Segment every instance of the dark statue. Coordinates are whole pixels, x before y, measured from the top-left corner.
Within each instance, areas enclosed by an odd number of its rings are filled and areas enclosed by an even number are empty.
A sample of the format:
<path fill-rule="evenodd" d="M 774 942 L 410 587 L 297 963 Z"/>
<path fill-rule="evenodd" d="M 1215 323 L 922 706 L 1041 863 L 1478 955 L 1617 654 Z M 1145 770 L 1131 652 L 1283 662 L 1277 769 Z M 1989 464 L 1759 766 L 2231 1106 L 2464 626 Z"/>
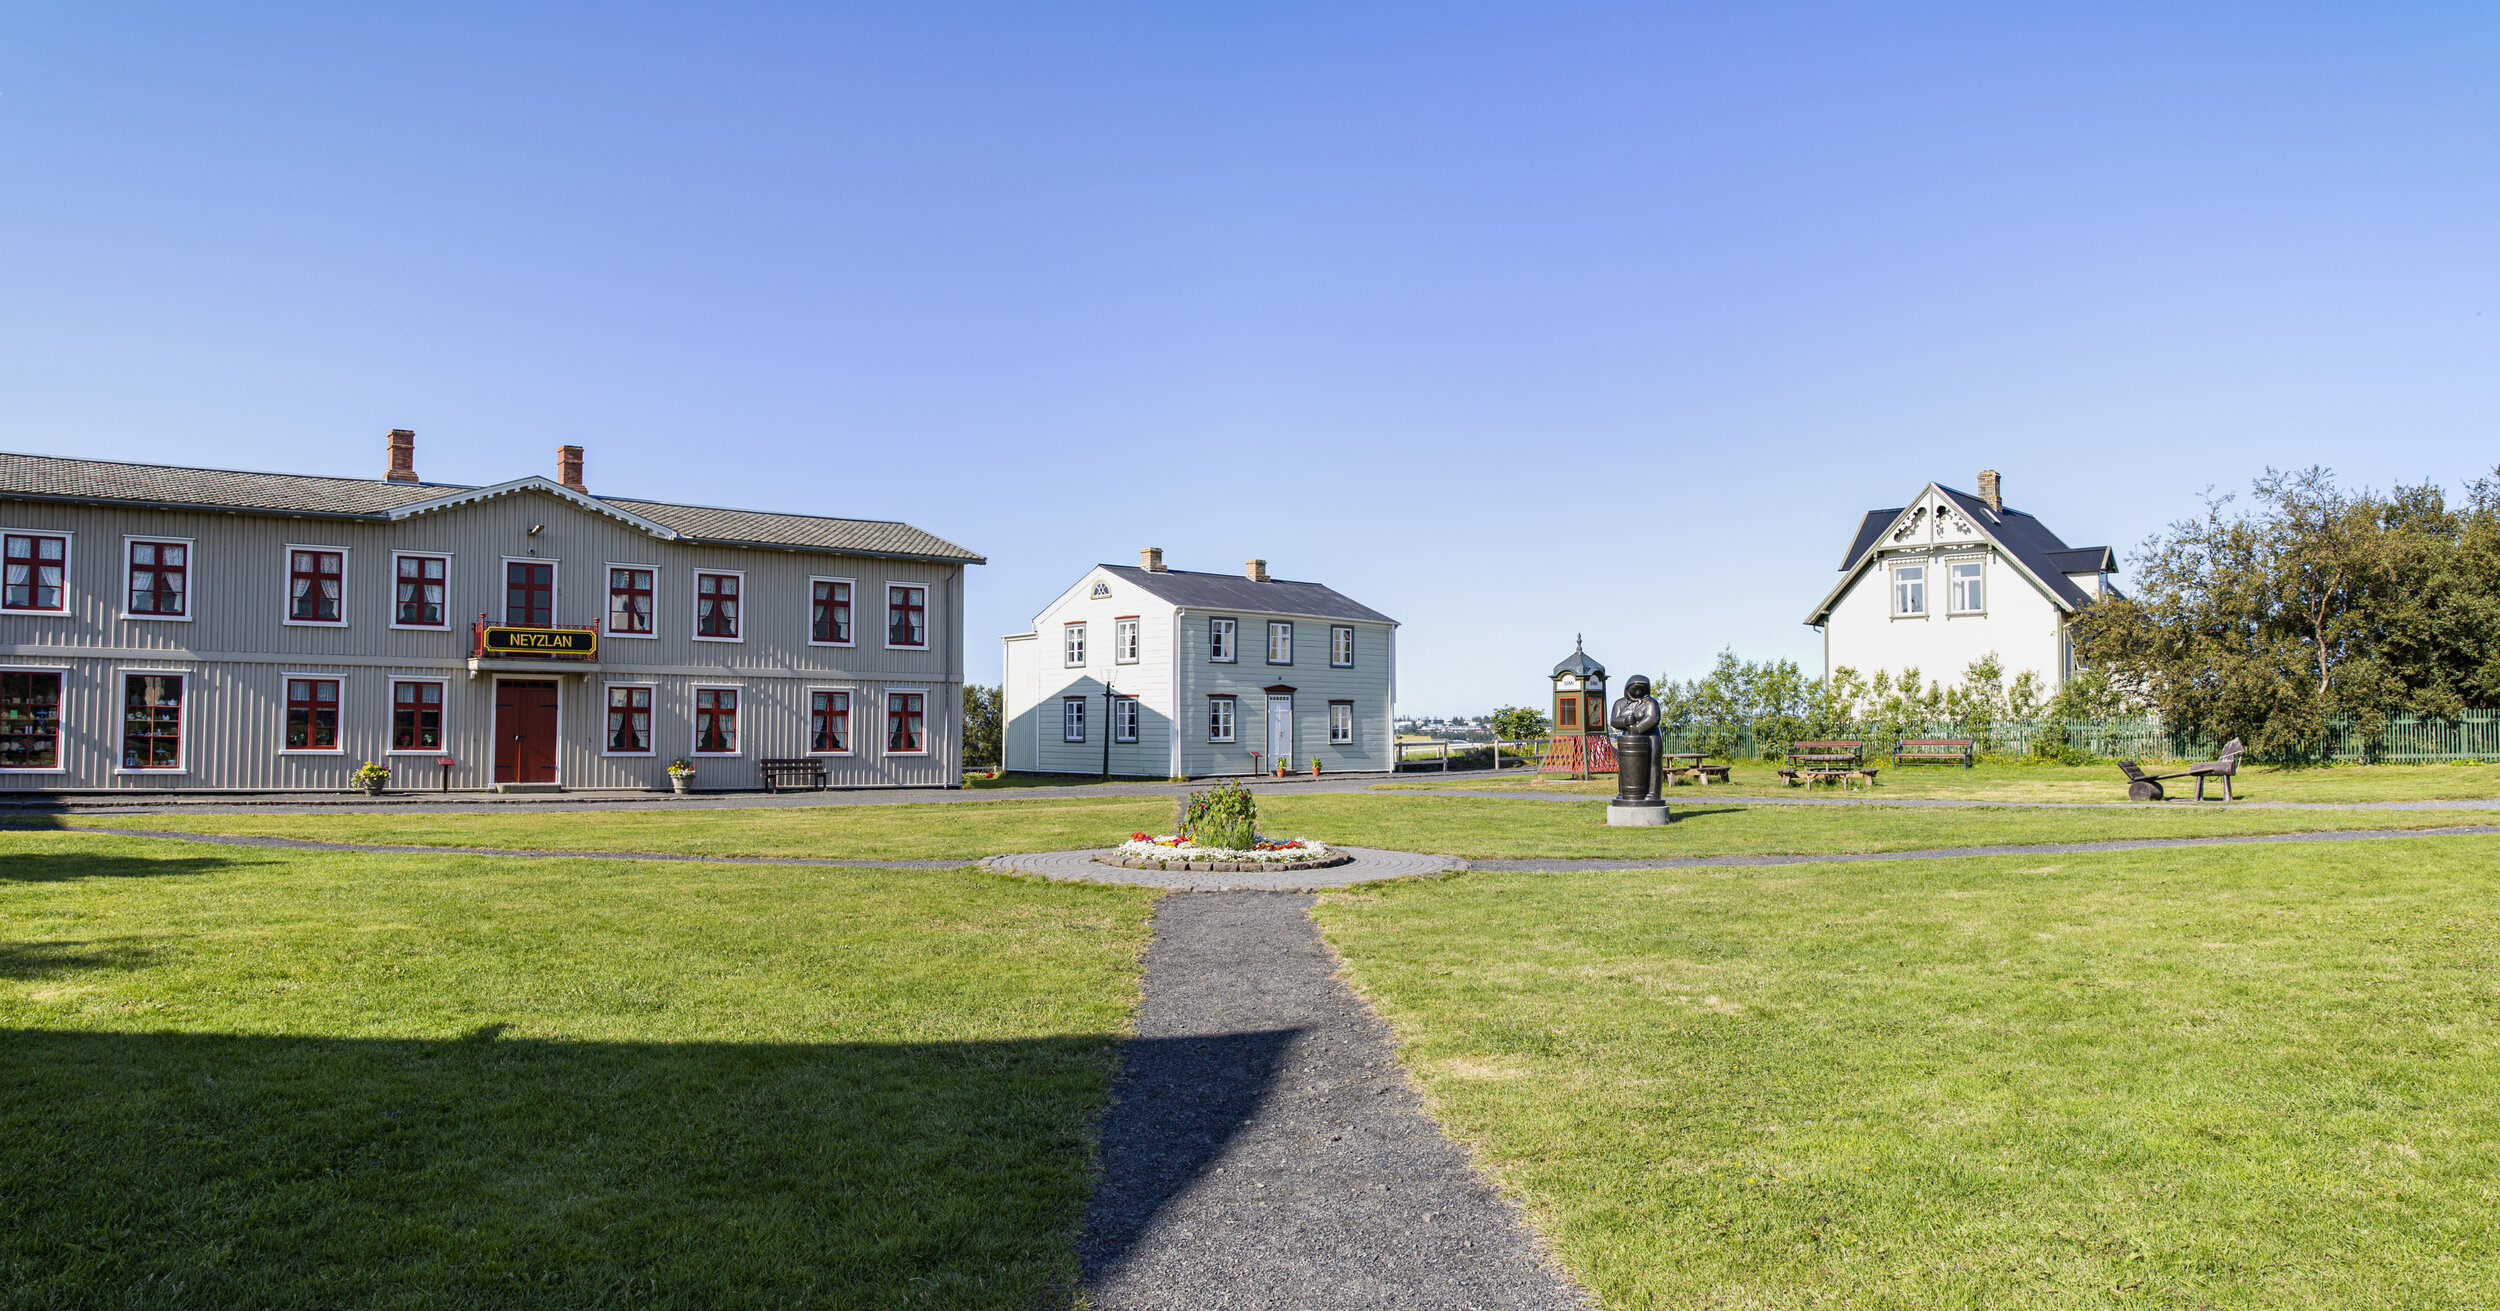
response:
<path fill-rule="evenodd" d="M 1625 695 L 1613 703 L 1610 717 L 1618 769 L 1618 794 L 1615 805 L 1664 806 L 1660 726 L 1662 709 L 1650 693 L 1650 681 L 1643 675 L 1633 675 L 1624 686 Z"/>

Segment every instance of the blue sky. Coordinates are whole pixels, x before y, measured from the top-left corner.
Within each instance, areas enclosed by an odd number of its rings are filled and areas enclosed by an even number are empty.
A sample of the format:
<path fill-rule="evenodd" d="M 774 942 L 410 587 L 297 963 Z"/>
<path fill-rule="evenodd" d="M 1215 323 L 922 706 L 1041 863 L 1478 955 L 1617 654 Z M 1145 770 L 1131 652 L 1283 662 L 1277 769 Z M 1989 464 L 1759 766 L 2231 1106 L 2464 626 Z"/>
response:
<path fill-rule="evenodd" d="M 1234 570 L 1249 556 L 1401 618 L 1402 707 L 1436 713 L 1531 699 L 1576 631 L 1617 671 L 1698 672 L 1718 649 L 1813 658 L 1805 626 L 1860 511 L 1996 466 L 2011 500 L 2080 545 L 2129 546 L 2270 465 L 2329 464 L 2353 482 L 2466 481 L 2500 460 L 2500 8 L 2488 6 L 1467 6 L 133 7 L 80 2 L 0 9 L 0 449 L 311 472 L 378 475 L 386 428 L 414 427 L 425 476 L 474 483 L 551 470 L 556 444 L 585 444 L 594 491 L 915 522 L 990 556 L 971 576 L 973 676 L 995 677 L 998 643 L 1086 566 L 1160 544 L 1176 567 Z"/>

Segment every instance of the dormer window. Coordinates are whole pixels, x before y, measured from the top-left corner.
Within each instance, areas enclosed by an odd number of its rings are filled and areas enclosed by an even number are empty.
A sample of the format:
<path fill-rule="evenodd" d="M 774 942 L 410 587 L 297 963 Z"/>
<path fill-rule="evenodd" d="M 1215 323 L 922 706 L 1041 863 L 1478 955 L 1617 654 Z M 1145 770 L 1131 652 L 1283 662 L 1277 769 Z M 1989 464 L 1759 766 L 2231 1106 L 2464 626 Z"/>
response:
<path fill-rule="evenodd" d="M 1927 613 L 1925 565 L 1921 564 L 1906 564 L 1893 567 L 1893 614 L 1897 617 L 1923 616 Z"/>

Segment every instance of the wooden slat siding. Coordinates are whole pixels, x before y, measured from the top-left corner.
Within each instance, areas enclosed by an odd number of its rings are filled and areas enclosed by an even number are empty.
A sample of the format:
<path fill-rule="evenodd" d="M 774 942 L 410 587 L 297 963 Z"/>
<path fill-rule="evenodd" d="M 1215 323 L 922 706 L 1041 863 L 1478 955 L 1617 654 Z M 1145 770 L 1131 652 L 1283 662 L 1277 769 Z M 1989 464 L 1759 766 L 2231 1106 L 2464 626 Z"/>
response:
<path fill-rule="evenodd" d="M 1386 771 L 1394 759 L 1394 727 L 1389 711 L 1395 652 L 1392 626 L 1374 622 L 1356 622 L 1356 664 L 1352 670 L 1329 666 L 1328 631 L 1334 621 L 1296 618 L 1295 663 L 1287 668 L 1265 664 L 1267 621 L 1285 616 L 1192 610 L 1183 624 L 1183 753 L 1186 770 L 1192 776 L 1245 773 L 1251 769 L 1250 752 L 1267 752 L 1264 687 L 1280 683 L 1294 686 L 1296 752 L 1292 770 L 1306 773 L 1315 754 L 1330 771 Z M 1226 666 L 1208 660 L 1207 620 L 1219 614 L 1239 620 L 1240 662 Z M 1219 693 L 1238 697 L 1235 744 L 1206 742 L 1206 698 Z M 1348 747 L 1327 743 L 1327 703 L 1332 700 L 1354 701 L 1356 741 Z M 1260 769 L 1272 768 L 1274 762 L 1261 759 Z"/>
<path fill-rule="evenodd" d="M 1091 570 L 1037 618 L 1030 654 L 1029 680 L 1018 691 L 1010 716 L 1031 769 L 1091 775 L 1103 770 L 1105 738 L 1111 729 L 1101 681 L 1108 674 L 1119 694 L 1139 697 L 1138 742 L 1111 744 L 1110 767 L 1114 775 L 1160 778 L 1169 774 L 1171 718 L 1171 605 L 1099 570 Z M 1122 615 L 1139 617 L 1140 657 L 1136 664 L 1117 664 L 1114 659 L 1116 622 Z M 1082 695 L 1086 702 L 1087 739 L 1082 744 L 1062 741 L 1062 700 L 1067 695 Z M 1064 665 L 1064 624 L 1078 621 L 1088 624 L 1086 665 L 1078 669 Z M 1098 600 L 1089 594 L 1096 579 L 1109 583 L 1113 594 Z"/>
<path fill-rule="evenodd" d="M 0 615 L 0 664 L 67 666 L 64 775 L 0 775 L 0 788 L 333 788 L 364 758 L 382 759 L 389 745 L 389 685 L 394 676 L 447 678 L 446 751 L 462 761 L 454 787 L 491 782 L 492 676 L 467 677 L 468 624 L 480 611 L 501 619 L 502 556 L 532 551 L 559 563 L 557 622 L 604 620 L 608 562 L 657 565 L 657 639 L 604 638 L 601 674 L 564 678 L 562 780 L 569 786 L 667 787 L 666 762 L 691 747 L 691 685 L 703 681 L 741 685 L 743 757 L 704 761 L 702 787 L 755 787 L 755 758 L 806 753 L 806 688 L 830 683 L 854 689 L 855 755 L 829 761 L 833 786 L 948 786 L 960 779 L 962 572 L 956 565 L 667 543 L 543 495 L 523 494 L 394 524 L 0 502 L 0 526 L 71 533 L 71 616 Z M 179 777 L 117 775 L 119 666 L 186 668 L 194 674 L 187 724 L 189 770 Z M 189 582 L 194 619 L 187 623 L 119 619 L 123 535 L 194 539 Z M 326 670 L 345 677 L 344 761 L 277 754 L 283 723 L 283 674 Z M 285 625 L 286 542 L 348 547 L 347 626 L 334 628 Z M 448 632 L 389 628 L 395 549 L 451 554 Z M 607 758 L 598 754 L 607 680 L 657 682 L 652 759 Z M 744 571 L 744 643 L 693 642 L 693 573 L 709 567 Z M 854 578 L 855 648 L 808 645 L 811 575 Z M 882 691 L 896 686 L 927 689 L 929 756 L 887 758 Z M 930 651 L 885 650 L 885 587 L 890 580 L 929 587 Z M 407 779 L 431 788 L 438 776 L 428 757 Z"/>

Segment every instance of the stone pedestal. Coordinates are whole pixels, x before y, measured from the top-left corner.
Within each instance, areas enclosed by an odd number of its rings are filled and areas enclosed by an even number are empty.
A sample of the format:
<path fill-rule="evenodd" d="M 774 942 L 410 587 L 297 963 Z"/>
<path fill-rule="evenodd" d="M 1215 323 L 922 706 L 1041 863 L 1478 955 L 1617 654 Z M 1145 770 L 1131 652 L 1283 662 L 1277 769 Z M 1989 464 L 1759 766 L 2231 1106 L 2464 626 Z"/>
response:
<path fill-rule="evenodd" d="M 1663 826 L 1670 822 L 1669 810 L 1663 801 L 1609 802 L 1606 817 L 1607 826 Z"/>

